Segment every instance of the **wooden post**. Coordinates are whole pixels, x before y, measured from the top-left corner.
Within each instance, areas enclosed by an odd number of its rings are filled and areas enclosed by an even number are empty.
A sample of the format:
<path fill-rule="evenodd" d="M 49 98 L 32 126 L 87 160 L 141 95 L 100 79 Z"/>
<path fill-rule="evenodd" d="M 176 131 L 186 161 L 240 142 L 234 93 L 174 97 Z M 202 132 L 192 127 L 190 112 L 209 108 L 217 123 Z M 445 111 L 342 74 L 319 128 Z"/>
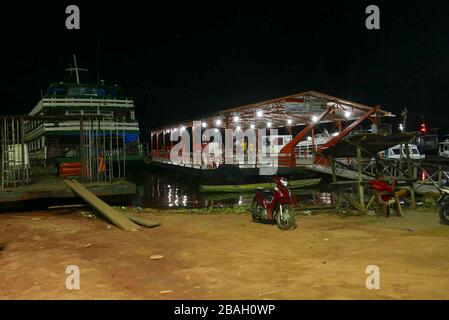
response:
<path fill-rule="evenodd" d="M 258 129 L 255 129 L 256 141 L 256 152 L 255 167 L 257 168 L 259 153 L 259 146 L 258 144 L 259 140 Z"/>
<path fill-rule="evenodd" d="M 335 161 L 333 157 L 330 157 L 332 172 L 332 177 L 334 185 L 336 182 L 337 184 L 337 178 L 336 174 Z M 337 208 L 339 208 L 341 204 L 340 198 L 340 190 L 338 186 L 336 185 L 335 184 L 336 192 L 336 204 Z"/>
<path fill-rule="evenodd" d="M 332 173 L 333 183 L 336 183 L 337 182 L 336 171 L 335 166 L 335 162 L 333 157 L 330 157 L 332 169 Z"/>
<path fill-rule="evenodd" d="M 405 146 L 406 161 L 407 165 L 407 178 L 412 179 L 413 175 L 412 170 L 413 170 L 412 165 L 412 161 L 410 157 L 410 152 L 408 143 L 406 143 Z"/>
<path fill-rule="evenodd" d="M 80 120 L 80 144 L 79 155 L 80 153 L 81 178 L 82 182 L 85 178 L 85 168 L 84 149 L 84 124 L 83 117 L 81 117 Z"/>
<path fill-rule="evenodd" d="M 375 165 L 374 163 L 375 167 L 374 169 L 375 173 L 375 178 L 378 179 L 379 179 L 379 156 L 376 154 L 374 158 L 375 160 Z"/>
<path fill-rule="evenodd" d="M 415 192 L 414 187 L 414 183 L 418 178 L 418 168 L 416 162 L 413 169 L 413 179 L 411 179 L 409 183 L 410 185 L 411 204 L 412 209 L 415 209 L 416 207 Z"/>
<path fill-rule="evenodd" d="M 365 214 L 365 206 L 364 193 L 362 181 L 362 161 L 360 145 L 358 143 L 356 148 L 357 152 L 358 181 L 358 189 L 360 204 L 360 211 Z"/>
<path fill-rule="evenodd" d="M 315 144 L 315 138 L 314 131 L 315 127 L 312 127 L 312 133 L 311 131 L 312 139 L 312 147 L 313 151 L 316 151 Z"/>

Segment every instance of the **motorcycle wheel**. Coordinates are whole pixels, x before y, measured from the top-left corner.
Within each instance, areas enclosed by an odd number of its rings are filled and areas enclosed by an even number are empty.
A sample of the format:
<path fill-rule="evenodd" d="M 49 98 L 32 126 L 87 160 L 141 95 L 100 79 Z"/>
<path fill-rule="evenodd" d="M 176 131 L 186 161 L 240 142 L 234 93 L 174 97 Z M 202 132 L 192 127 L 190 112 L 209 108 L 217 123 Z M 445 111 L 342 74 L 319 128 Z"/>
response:
<path fill-rule="evenodd" d="M 251 209 L 250 209 L 253 221 L 258 222 L 262 221 L 263 219 L 263 210 L 265 210 L 262 205 L 259 204 L 257 199 L 258 198 L 254 197 L 251 207 Z"/>
<path fill-rule="evenodd" d="M 295 219 L 293 209 L 290 205 L 282 205 L 282 211 L 280 210 L 280 206 L 277 206 L 276 211 L 276 221 L 279 228 L 283 230 L 287 230 L 292 229 L 295 225 Z"/>
<path fill-rule="evenodd" d="M 441 224 L 449 225 L 449 203 L 444 203 L 440 205 L 439 212 L 440 220 Z"/>

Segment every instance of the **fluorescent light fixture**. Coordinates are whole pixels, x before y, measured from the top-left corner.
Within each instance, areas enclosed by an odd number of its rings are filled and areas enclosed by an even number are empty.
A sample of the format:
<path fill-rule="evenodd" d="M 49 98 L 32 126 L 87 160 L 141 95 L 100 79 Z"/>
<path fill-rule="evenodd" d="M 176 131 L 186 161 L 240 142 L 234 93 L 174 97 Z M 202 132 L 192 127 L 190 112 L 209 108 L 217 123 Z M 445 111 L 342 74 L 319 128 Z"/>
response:
<path fill-rule="evenodd" d="M 239 121 L 239 117 L 238 116 L 234 116 L 233 118 L 234 122 L 238 122 Z"/>
<path fill-rule="evenodd" d="M 318 120 L 318 117 L 316 116 L 312 116 L 312 120 L 315 124 Z"/>
<path fill-rule="evenodd" d="M 290 126 L 291 125 L 293 121 L 291 120 L 293 119 L 288 119 L 287 122 Z"/>
<path fill-rule="evenodd" d="M 333 136 L 334 136 L 334 137 L 339 135 L 339 132 L 335 132 L 331 135 Z"/>
<path fill-rule="evenodd" d="M 217 119 L 216 121 L 216 125 L 219 125 L 217 126 L 221 125 L 222 122 L 221 119 Z"/>
<path fill-rule="evenodd" d="M 269 128 L 273 125 L 272 124 L 271 122 L 267 122 L 267 128 Z"/>
<path fill-rule="evenodd" d="M 345 118 L 348 118 L 353 114 L 349 111 L 345 111 L 344 114 Z"/>
<path fill-rule="evenodd" d="M 254 123 L 253 125 L 252 123 L 250 126 L 251 129 L 254 129 L 255 127 Z"/>
<path fill-rule="evenodd" d="M 202 127 L 205 128 L 207 127 L 207 123 L 206 122 L 202 122 Z"/>
<path fill-rule="evenodd" d="M 308 141 L 311 141 L 312 139 L 309 135 L 307 138 Z"/>
<path fill-rule="evenodd" d="M 256 113 L 257 117 L 259 117 L 259 118 L 263 116 L 263 112 L 260 110 L 259 109 Z"/>

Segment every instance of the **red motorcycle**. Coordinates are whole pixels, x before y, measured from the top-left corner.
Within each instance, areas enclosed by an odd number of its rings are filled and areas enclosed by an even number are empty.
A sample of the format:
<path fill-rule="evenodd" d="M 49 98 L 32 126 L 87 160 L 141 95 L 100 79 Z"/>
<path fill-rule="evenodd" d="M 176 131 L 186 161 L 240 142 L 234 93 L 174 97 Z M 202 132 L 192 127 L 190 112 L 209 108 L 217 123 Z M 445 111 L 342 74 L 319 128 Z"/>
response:
<path fill-rule="evenodd" d="M 288 180 L 278 176 L 274 176 L 272 179 L 275 184 L 274 190 L 268 190 L 261 188 L 256 188 L 254 198 L 250 210 L 253 220 L 257 222 L 276 222 L 279 228 L 283 230 L 287 230 L 293 228 L 295 225 L 295 220 L 292 206 L 291 205 L 291 193 L 288 187 Z"/>

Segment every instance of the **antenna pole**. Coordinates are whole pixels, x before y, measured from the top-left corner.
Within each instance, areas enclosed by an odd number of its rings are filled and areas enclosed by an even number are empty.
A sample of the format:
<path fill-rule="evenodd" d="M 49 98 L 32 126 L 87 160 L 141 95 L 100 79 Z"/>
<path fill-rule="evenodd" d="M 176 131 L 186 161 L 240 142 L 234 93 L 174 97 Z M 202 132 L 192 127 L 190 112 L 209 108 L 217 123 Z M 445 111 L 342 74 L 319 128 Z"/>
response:
<path fill-rule="evenodd" d="M 402 126 L 404 133 L 406 130 L 406 125 L 407 117 L 408 109 L 406 108 L 404 108 L 401 114 L 402 116 Z"/>
<path fill-rule="evenodd" d="M 97 48 L 97 83 L 100 84 L 100 54 L 99 31 L 98 24 L 96 27 L 96 32 Z"/>
<path fill-rule="evenodd" d="M 75 71 L 77 84 L 80 84 L 79 75 L 77 63 L 76 56 L 77 55 L 73 54 L 74 60 Z"/>

